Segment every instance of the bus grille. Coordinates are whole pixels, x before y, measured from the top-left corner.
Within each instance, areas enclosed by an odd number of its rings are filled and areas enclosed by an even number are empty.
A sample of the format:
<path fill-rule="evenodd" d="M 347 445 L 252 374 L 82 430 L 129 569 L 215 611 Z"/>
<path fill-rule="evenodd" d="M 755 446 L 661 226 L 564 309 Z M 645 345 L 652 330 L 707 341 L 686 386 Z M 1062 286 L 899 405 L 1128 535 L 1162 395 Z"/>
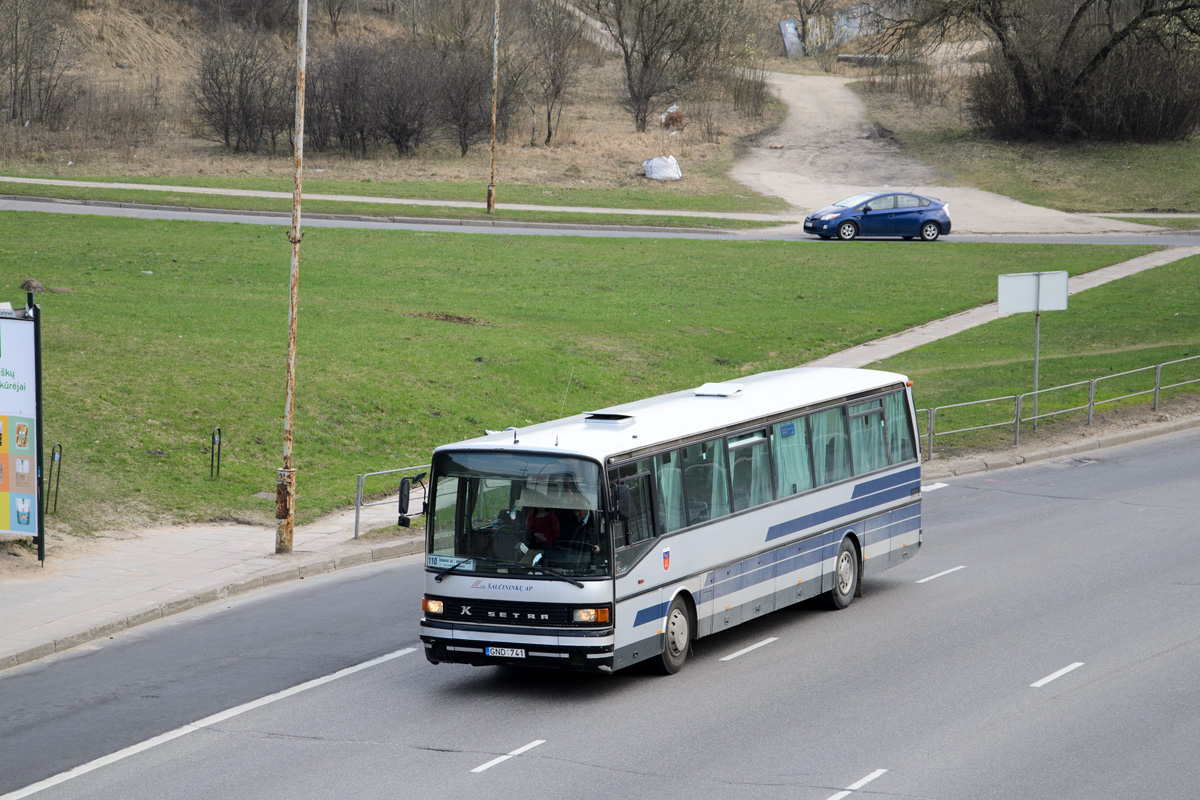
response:
<path fill-rule="evenodd" d="M 439 618 L 457 622 L 472 622 L 482 624 L 505 624 L 535 626 L 554 626 L 563 627 L 571 625 L 569 606 L 558 604 L 532 603 L 520 603 L 497 601 L 483 601 L 461 598 L 438 598 L 443 600 L 445 611 Z"/>

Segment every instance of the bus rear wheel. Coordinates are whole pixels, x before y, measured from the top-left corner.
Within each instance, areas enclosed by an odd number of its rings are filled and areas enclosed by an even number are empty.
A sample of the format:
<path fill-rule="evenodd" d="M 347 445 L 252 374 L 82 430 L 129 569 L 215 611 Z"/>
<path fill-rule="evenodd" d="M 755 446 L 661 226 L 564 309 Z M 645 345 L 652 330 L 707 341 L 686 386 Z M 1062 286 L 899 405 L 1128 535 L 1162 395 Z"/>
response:
<path fill-rule="evenodd" d="M 689 609 L 682 597 L 677 596 L 672 602 L 667 615 L 664 633 L 663 650 L 657 666 L 663 674 L 675 674 L 681 669 L 687 657 L 691 639 L 691 617 Z"/>
<path fill-rule="evenodd" d="M 842 541 L 835 564 L 834 585 L 828 596 L 829 606 L 835 610 L 847 607 L 851 602 L 858 589 L 859 574 L 857 552 L 848 535 Z"/>

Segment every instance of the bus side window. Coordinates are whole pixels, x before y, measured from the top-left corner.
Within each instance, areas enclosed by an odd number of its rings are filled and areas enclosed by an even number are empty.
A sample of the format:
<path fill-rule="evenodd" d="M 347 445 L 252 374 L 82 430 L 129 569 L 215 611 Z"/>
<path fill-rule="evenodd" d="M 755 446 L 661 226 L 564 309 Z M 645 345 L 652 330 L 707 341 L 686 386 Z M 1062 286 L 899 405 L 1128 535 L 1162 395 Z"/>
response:
<path fill-rule="evenodd" d="M 617 565 L 618 574 L 627 571 L 652 544 L 655 538 L 652 484 L 649 459 L 626 465 L 609 472 L 610 483 L 627 488 L 629 497 L 628 517 L 619 520 L 613 531 L 616 535 Z"/>
<path fill-rule="evenodd" d="M 775 424 L 772 428 L 772 440 L 771 444 L 776 484 L 776 496 L 782 498 L 814 488 L 807 417 L 800 417 L 796 419 Z"/>
<path fill-rule="evenodd" d="M 849 406 L 851 439 L 855 474 L 859 475 L 889 466 L 882 402 L 878 398 L 862 403 Z"/>
<path fill-rule="evenodd" d="M 850 450 L 846 427 L 846 419 L 843 407 L 835 407 L 809 415 L 813 442 L 812 447 L 816 485 L 825 485 L 851 477 Z"/>
<path fill-rule="evenodd" d="M 891 464 L 899 464 L 916 458 L 913 433 L 909 416 L 907 398 L 904 390 L 885 396 L 884 401 L 888 445 Z"/>

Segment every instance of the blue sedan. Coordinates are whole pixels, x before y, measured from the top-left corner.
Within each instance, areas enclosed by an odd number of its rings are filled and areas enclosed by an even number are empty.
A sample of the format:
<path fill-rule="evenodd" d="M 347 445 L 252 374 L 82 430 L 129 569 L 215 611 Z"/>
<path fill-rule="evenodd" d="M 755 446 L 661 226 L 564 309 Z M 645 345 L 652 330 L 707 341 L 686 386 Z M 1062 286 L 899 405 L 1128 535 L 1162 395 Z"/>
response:
<path fill-rule="evenodd" d="M 843 240 L 852 240 L 860 236 L 898 236 L 908 240 L 919 237 L 924 241 L 933 241 L 951 232 L 951 222 L 948 212 L 948 204 L 936 199 L 914 194 L 883 191 L 858 194 L 813 212 L 804 221 L 804 231 L 826 239 L 834 237 Z"/>

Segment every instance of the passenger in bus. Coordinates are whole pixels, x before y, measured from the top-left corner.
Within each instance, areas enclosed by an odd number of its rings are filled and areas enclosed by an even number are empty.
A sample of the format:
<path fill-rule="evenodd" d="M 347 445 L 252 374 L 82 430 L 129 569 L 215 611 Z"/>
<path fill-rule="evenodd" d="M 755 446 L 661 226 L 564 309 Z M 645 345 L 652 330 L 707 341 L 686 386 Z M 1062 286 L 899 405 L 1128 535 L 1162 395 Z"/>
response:
<path fill-rule="evenodd" d="M 529 535 L 529 544 L 530 548 L 546 550 L 553 547 L 560 537 L 560 529 L 558 517 L 548 509 L 543 507 L 536 507 L 531 509 L 526 521 L 526 528 Z"/>

